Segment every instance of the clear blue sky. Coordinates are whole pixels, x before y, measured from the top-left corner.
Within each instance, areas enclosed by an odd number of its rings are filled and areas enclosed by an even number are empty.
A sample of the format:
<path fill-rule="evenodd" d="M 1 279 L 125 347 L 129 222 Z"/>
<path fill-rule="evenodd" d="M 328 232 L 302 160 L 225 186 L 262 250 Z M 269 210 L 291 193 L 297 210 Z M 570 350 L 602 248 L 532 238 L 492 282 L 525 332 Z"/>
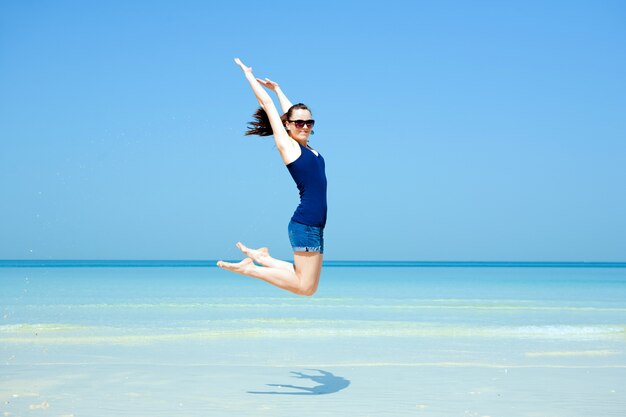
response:
<path fill-rule="evenodd" d="M 368 4 L 355 1 L 278 2 L 240 1 L 14 1 L 0 2 L 0 259 L 238 259 L 234 244 L 239 239 L 251 246 L 268 245 L 275 256 L 291 258 L 286 226 L 298 200 L 297 191 L 270 139 L 243 137 L 246 123 L 257 105 L 243 75 L 232 60 L 239 56 L 261 76 L 277 80 L 291 99 L 309 104 L 318 123 L 311 144 L 325 156 L 329 183 L 329 219 L 326 231 L 326 259 L 626 261 L 626 4 L 622 1 L 390 1 Z"/>

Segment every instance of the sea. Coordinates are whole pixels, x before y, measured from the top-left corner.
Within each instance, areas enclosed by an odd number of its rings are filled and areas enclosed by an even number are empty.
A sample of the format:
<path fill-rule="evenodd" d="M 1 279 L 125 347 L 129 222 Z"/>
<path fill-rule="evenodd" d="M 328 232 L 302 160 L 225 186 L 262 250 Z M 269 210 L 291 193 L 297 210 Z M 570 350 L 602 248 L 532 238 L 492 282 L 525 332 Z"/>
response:
<path fill-rule="evenodd" d="M 293 295 L 261 281 L 221 270 L 210 261 L 0 261 L 0 412 L 4 416 L 299 416 L 321 416 L 606 417 L 626 415 L 626 263 L 388 262 L 325 262 L 318 291 L 312 298 Z"/>

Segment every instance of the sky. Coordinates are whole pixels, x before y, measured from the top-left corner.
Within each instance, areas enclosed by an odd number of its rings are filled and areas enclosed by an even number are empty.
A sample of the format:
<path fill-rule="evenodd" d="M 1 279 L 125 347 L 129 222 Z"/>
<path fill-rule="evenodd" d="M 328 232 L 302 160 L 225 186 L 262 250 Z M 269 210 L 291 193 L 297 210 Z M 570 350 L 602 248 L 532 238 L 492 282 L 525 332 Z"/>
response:
<path fill-rule="evenodd" d="M 239 57 L 259 76 L 276 80 L 291 100 L 308 104 L 317 122 L 311 143 L 326 159 L 329 207 L 325 239 L 325 260 L 519 261 L 626 261 L 626 4 L 622 1 L 359 1 L 273 2 L 7 0 L 0 2 L 0 259 L 238 259 L 237 240 L 253 247 L 267 246 L 275 257 L 291 258 L 286 226 L 298 202 L 298 192 L 271 139 L 242 135 L 257 103 L 234 58 Z"/>

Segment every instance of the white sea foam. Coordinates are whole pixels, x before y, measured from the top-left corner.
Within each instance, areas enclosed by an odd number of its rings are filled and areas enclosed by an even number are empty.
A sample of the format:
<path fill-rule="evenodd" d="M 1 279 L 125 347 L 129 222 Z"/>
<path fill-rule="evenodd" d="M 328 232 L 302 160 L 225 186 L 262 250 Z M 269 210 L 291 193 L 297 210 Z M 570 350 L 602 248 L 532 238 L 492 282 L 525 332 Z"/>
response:
<path fill-rule="evenodd" d="M 342 298 L 322 298 L 304 302 L 290 302 L 283 299 L 245 300 L 228 300 L 216 299 L 209 302 L 197 302 L 119 303 L 48 304 L 23 305 L 19 307 L 32 309 L 79 310 L 152 310 L 161 309 L 184 310 L 207 309 L 216 310 L 271 309 L 343 309 L 364 311 L 371 310 L 379 311 L 390 310 L 464 310 L 514 311 L 577 312 L 603 312 L 626 313 L 626 307 L 619 306 L 565 305 L 550 305 L 540 304 L 535 301 L 513 300 L 468 300 L 446 299 L 404 299 L 400 300 L 386 299 L 369 299 L 364 303 L 362 299 Z"/>
<path fill-rule="evenodd" d="M 271 319 L 267 318 L 215 321 L 207 323 L 212 327 L 179 329 L 149 328 L 124 328 L 89 326 L 78 326 L 71 324 L 19 324 L 0 327 L 0 341 L 7 343 L 67 344 L 134 344 L 157 343 L 191 340 L 201 340 L 235 338 L 338 338 L 381 338 L 388 337 L 413 338 L 528 339 L 545 339 L 567 341 L 580 341 L 622 339 L 626 336 L 626 325 L 575 326 L 571 325 L 527 326 L 466 326 L 390 321 L 323 320 L 283 319 Z"/>
<path fill-rule="evenodd" d="M 534 352 L 526 352 L 524 356 L 531 357 L 593 357 L 610 356 L 621 355 L 622 353 L 616 351 L 606 350 L 588 350 L 584 351 L 556 351 Z"/>
<path fill-rule="evenodd" d="M 44 334 L 56 332 L 83 331 L 91 327 L 85 326 L 74 324 L 52 323 L 38 323 L 34 324 L 30 323 L 23 323 L 19 324 L 0 325 L 0 334 L 13 333 L 21 333 Z"/>

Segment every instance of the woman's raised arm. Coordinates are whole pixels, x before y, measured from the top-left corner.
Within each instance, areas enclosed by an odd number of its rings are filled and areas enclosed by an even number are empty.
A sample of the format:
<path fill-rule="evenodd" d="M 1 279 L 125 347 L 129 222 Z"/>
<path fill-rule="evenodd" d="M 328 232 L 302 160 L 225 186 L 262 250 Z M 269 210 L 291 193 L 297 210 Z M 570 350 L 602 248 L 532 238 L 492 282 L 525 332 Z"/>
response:
<path fill-rule="evenodd" d="M 245 66 L 239 58 L 235 58 L 235 63 L 240 66 L 252 88 L 256 98 L 263 109 L 267 114 L 272 128 L 273 134 L 277 148 L 283 160 L 286 164 L 296 159 L 300 151 L 296 141 L 291 138 L 285 129 L 283 123 L 271 97 L 259 82 L 252 72 L 252 68 Z"/>
<path fill-rule="evenodd" d="M 292 103 L 286 96 L 282 91 L 278 83 L 273 81 L 266 77 L 264 80 L 257 78 L 258 82 L 265 87 L 275 92 L 279 100 L 283 113 L 286 113 L 293 105 Z"/>

